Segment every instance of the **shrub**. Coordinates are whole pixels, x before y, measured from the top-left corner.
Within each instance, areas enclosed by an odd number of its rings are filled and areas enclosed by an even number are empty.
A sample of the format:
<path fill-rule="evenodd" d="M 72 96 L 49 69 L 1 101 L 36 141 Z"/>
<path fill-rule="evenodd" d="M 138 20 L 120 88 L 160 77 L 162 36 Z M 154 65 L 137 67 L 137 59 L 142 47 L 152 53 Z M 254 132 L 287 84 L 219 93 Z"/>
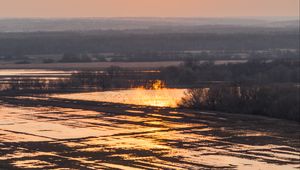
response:
<path fill-rule="evenodd" d="M 186 94 L 185 98 L 183 98 L 181 103 L 181 107 L 197 109 L 220 111 L 235 113 L 262 115 L 266 116 L 286 119 L 291 120 L 295 120 L 300 122 L 300 95 L 300 88 L 296 86 L 288 85 L 284 85 L 278 86 L 272 85 L 274 86 L 258 86 L 228 87 L 212 87 L 208 89 L 195 89 L 189 90 Z"/>

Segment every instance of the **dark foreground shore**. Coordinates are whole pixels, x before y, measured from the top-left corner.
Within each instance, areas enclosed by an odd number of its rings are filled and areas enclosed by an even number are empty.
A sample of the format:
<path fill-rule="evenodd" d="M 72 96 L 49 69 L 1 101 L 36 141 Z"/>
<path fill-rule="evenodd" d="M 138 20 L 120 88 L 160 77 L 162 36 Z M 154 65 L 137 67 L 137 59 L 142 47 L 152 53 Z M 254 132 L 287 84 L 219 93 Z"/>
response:
<path fill-rule="evenodd" d="M 57 169 L 61 168 L 82 169 L 215 169 L 299 169 L 300 142 L 300 125 L 296 122 L 246 115 L 228 114 L 153 107 L 95 102 L 39 97 L 7 97 L 1 96 L 0 101 L 0 169 Z"/>

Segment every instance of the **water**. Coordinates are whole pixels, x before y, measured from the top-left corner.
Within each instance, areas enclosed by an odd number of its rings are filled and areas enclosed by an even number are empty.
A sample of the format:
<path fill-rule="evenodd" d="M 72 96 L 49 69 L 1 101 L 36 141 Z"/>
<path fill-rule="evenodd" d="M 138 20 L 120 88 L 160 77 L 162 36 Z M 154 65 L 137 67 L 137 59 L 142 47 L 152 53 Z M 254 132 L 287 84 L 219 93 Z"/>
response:
<path fill-rule="evenodd" d="M 59 95 L 47 97 L 43 96 L 29 97 L 25 96 L 13 97 L 4 97 L 0 99 L 0 169 L 20 168 L 29 169 L 57 169 L 61 168 L 82 169 L 216 169 L 299 169 L 299 162 L 300 146 L 299 142 L 300 128 L 298 123 L 281 120 L 253 116 L 194 111 L 163 107 L 150 107 L 154 102 L 146 103 L 154 96 L 165 96 L 161 106 L 172 106 L 185 90 L 167 89 L 159 91 L 150 91 L 139 89 L 122 91 L 72 94 Z"/>
<path fill-rule="evenodd" d="M 61 78 L 65 78 L 70 76 L 74 71 L 67 71 L 51 70 L 33 69 L 0 69 L 0 83 L 9 83 L 13 78 L 20 78 L 25 79 L 23 78 L 32 79 L 37 79 L 56 80 Z"/>
<path fill-rule="evenodd" d="M 51 95 L 54 97 L 67 99 L 80 100 L 91 101 L 106 102 L 117 103 L 128 104 L 148 106 L 167 107 L 177 107 L 181 100 L 185 95 L 186 89 L 169 89 L 149 90 L 141 88 L 124 90 L 106 91 L 102 92 L 80 93 L 69 94 Z"/>
<path fill-rule="evenodd" d="M 65 71 L 51 70 L 33 69 L 0 69 L 0 76 L 38 76 L 43 75 L 56 76 L 65 75 L 69 75 L 73 72 L 71 71 Z"/>

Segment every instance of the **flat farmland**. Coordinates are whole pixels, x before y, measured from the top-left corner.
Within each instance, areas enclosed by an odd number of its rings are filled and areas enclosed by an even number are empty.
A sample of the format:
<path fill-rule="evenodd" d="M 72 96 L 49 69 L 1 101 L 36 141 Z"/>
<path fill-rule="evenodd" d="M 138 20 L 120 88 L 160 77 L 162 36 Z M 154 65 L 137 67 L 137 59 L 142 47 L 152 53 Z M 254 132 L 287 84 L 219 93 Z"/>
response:
<path fill-rule="evenodd" d="M 147 69 L 172 66 L 177 66 L 184 62 L 182 61 L 157 61 L 153 62 L 99 62 L 77 63 L 40 63 L 24 64 L 20 64 L 10 63 L 0 62 L 0 69 L 50 69 L 65 70 L 63 69 L 70 70 L 92 70 L 111 67 L 112 66 L 117 66 L 125 68 L 140 68 Z M 215 65 L 230 64 L 236 64 L 245 63 L 249 60 L 214 60 Z M 201 63 L 208 62 L 204 60 L 200 60 L 202 61 L 198 61 Z"/>
<path fill-rule="evenodd" d="M 163 61 L 161 62 L 99 62 L 79 63 L 61 63 L 33 64 L 22 64 L 4 63 L 0 63 L 0 69 L 56 69 L 60 70 L 64 69 L 69 70 L 91 70 L 96 69 L 107 68 L 113 66 L 117 66 L 125 68 L 150 68 L 148 69 L 155 68 L 171 66 L 176 66 L 183 62 L 179 61 Z"/>

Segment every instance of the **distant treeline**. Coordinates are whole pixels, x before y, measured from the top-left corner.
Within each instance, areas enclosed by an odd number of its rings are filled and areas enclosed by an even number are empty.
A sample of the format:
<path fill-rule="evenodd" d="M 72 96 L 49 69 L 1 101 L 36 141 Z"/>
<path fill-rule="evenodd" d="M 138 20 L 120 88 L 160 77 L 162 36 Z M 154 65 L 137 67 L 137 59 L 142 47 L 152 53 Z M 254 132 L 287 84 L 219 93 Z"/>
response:
<path fill-rule="evenodd" d="M 271 49 L 267 50 L 235 50 L 229 51 L 217 50 L 213 51 L 209 50 L 191 51 L 169 51 L 161 52 L 163 51 L 151 52 L 131 52 L 109 53 L 66 53 L 62 54 L 42 55 L 12 55 L 0 56 L 0 60 L 9 62 L 14 61 L 15 64 L 45 63 L 76 63 L 99 62 L 140 62 L 173 61 L 197 60 L 206 61 L 216 61 L 220 60 L 233 61 L 231 62 L 238 61 L 243 62 L 249 60 L 257 59 L 258 60 L 288 59 L 299 59 L 300 54 L 298 49 Z"/>
<path fill-rule="evenodd" d="M 172 66 L 161 69 L 161 76 L 163 80 L 165 80 L 168 85 L 196 86 L 205 82 L 227 82 L 231 84 L 241 85 L 258 84 L 290 83 L 300 83 L 300 59 L 296 59 L 292 60 L 276 60 L 272 61 L 258 60 L 251 60 L 246 63 L 237 64 L 217 65 L 210 62 L 202 63 L 201 65 L 198 61 L 192 60 L 188 60 L 180 66 Z"/>
<path fill-rule="evenodd" d="M 0 33 L 0 56 L 34 55 L 44 54 L 83 53 L 128 52 L 142 52 L 165 51 L 203 50 L 254 50 L 277 49 L 299 49 L 299 32 L 295 31 L 279 32 L 272 32 L 268 33 L 264 32 L 260 33 L 232 33 L 228 34 L 224 33 L 220 34 L 212 33 L 159 33 L 155 34 L 145 33 L 130 33 L 119 31 L 100 31 L 96 33 L 80 32 L 45 32 L 23 33 Z"/>
<path fill-rule="evenodd" d="M 300 84 L 300 60 L 296 59 L 291 60 L 276 60 L 272 61 L 256 60 L 250 60 L 248 63 L 216 65 L 211 62 L 200 63 L 196 60 L 188 60 L 179 66 L 164 67 L 156 71 L 145 71 L 115 67 L 111 67 L 103 71 L 83 71 L 73 73 L 69 78 L 53 80 L 46 79 L 12 78 L 6 89 L 12 91 L 37 90 L 54 90 L 59 89 L 63 90 L 76 89 L 98 89 L 102 90 L 116 88 L 126 88 L 142 86 L 147 86 L 147 83 L 156 80 L 161 80 L 169 87 L 181 87 L 185 88 L 190 87 L 204 87 L 213 84 L 221 84 L 242 86 L 255 85 L 282 84 Z"/>

